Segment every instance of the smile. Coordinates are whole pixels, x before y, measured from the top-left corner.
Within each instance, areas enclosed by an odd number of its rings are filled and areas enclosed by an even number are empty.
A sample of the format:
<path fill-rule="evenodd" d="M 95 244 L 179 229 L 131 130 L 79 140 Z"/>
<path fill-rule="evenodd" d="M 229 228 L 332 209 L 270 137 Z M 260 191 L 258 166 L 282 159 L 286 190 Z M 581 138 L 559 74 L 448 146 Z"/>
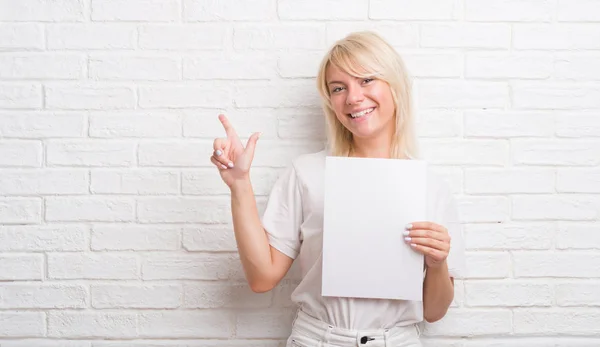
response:
<path fill-rule="evenodd" d="M 355 118 L 359 118 L 364 116 L 372 112 L 375 108 L 373 107 L 371 108 L 369 108 L 356 113 L 353 113 L 349 114 L 350 117 Z"/>

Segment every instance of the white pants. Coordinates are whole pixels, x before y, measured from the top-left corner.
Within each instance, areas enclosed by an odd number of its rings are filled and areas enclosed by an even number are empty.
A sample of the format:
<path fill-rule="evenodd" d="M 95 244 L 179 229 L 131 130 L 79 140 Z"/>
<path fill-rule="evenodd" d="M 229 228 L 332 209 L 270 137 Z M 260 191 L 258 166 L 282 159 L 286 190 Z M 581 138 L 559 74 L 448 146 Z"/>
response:
<path fill-rule="evenodd" d="M 332 326 L 313 317 L 298 309 L 297 315 L 294 321 L 291 334 L 287 341 L 286 347 L 367 347 L 421 347 L 420 338 L 420 330 L 416 324 L 403 327 L 395 327 L 388 329 L 360 330 L 352 330 L 340 328 Z"/>

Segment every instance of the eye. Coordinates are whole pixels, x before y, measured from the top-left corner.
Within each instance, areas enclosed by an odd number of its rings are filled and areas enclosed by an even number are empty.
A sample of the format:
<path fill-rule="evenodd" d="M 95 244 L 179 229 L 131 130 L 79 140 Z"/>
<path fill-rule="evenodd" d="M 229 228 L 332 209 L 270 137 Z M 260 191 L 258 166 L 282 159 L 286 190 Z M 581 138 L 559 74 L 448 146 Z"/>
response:
<path fill-rule="evenodd" d="M 372 78 L 366 78 L 363 80 L 363 84 L 367 84 L 375 80 Z"/>
<path fill-rule="evenodd" d="M 332 93 L 336 93 L 341 91 L 342 89 L 343 91 L 343 87 L 336 87 L 332 89 L 331 92 Z"/>

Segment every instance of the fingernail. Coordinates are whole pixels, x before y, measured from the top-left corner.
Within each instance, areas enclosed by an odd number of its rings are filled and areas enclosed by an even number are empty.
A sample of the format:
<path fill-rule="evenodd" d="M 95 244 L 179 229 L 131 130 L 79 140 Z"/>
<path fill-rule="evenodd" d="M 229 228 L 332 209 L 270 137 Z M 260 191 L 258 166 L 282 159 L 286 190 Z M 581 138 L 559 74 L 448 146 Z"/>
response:
<path fill-rule="evenodd" d="M 218 156 L 221 156 L 222 155 L 222 151 L 220 150 L 216 150 L 215 154 Z"/>
<path fill-rule="evenodd" d="M 408 224 L 406 224 L 405 228 L 408 230 L 412 229 L 413 225 L 410 223 Z"/>
<path fill-rule="evenodd" d="M 405 236 L 409 236 L 410 232 L 408 231 L 404 231 L 403 234 Z"/>
<path fill-rule="evenodd" d="M 409 245 L 414 248 L 416 247 L 416 244 L 412 243 Z"/>
<path fill-rule="evenodd" d="M 233 162 L 229 162 L 228 165 L 230 168 L 233 168 L 234 166 Z"/>
<path fill-rule="evenodd" d="M 227 169 L 228 167 L 224 165 L 221 165 L 223 169 Z"/>
<path fill-rule="evenodd" d="M 411 241 L 411 237 L 405 237 L 405 239 L 404 237 L 405 241 L 410 242 Z"/>

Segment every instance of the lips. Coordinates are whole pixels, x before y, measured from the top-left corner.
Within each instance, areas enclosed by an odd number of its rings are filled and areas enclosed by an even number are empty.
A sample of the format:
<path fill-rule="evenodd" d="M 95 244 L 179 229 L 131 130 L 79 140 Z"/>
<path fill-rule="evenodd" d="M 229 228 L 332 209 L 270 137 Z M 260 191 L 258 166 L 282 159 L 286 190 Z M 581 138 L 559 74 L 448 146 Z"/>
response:
<path fill-rule="evenodd" d="M 371 113 L 371 112 L 375 110 L 375 107 L 370 107 L 372 108 L 367 108 L 359 111 L 348 114 L 349 117 L 356 119 L 356 118 L 360 118 Z"/>

